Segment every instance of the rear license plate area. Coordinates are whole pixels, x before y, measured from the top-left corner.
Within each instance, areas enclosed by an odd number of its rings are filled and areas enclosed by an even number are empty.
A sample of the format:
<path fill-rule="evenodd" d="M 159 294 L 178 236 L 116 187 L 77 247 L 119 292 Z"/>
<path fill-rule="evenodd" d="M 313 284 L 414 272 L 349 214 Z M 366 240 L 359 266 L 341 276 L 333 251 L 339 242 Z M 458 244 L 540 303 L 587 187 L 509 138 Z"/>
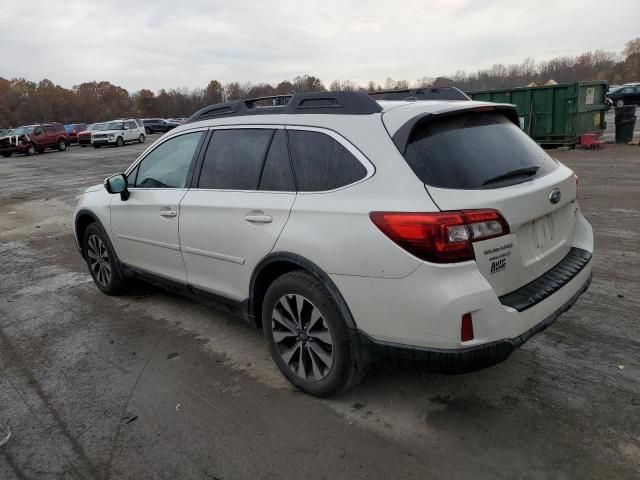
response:
<path fill-rule="evenodd" d="M 553 214 L 549 214 L 532 221 L 531 224 L 531 234 L 538 249 L 540 249 L 553 242 L 554 238 Z"/>

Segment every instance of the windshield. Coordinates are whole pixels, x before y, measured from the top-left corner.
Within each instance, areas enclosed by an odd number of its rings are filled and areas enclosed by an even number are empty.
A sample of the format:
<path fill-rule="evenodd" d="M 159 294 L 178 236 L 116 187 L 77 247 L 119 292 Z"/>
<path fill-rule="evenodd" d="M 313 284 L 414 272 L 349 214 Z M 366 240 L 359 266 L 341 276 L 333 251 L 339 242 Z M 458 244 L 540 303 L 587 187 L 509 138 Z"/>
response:
<path fill-rule="evenodd" d="M 111 122 L 105 125 L 107 127 L 100 130 L 123 130 L 124 128 L 124 122 Z"/>
<path fill-rule="evenodd" d="M 495 188 L 521 183 L 536 177 L 544 176 L 557 168 L 556 162 L 517 126 L 499 113 L 465 113 L 444 118 L 437 121 L 426 121 L 417 125 L 411 135 L 405 156 L 406 160 L 418 178 L 427 185 L 443 188 L 466 189 Z"/>
<path fill-rule="evenodd" d="M 87 129 L 87 130 L 94 131 L 104 130 L 107 124 L 97 123 L 93 124 L 91 124 Z"/>
<path fill-rule="evenodd" d="M 17 127 L 12 133 L 12 135 L 32 135 L 34 130 L 34 127 Z"/>

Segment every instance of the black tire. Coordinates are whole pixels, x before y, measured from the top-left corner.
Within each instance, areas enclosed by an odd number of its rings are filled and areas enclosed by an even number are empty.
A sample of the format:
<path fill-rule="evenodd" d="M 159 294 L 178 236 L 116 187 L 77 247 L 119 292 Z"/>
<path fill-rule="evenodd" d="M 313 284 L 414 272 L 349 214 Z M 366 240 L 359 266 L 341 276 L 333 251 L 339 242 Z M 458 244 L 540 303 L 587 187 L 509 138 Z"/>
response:
<path fill-rule="evenodd" d="M 117 147 L 121 147 L 124 146 L 125 143 L 122 137 L 118 136 L 116 140 L 116 145 Z"/>
<path fill-rule="evenodd" d="M 28 147 L 24 154 L 27 156 L 31 156 L 35 154 L 37 150 L 35 146 L 32 142 Z"/>
<path fill-rule="evenodd" d="M 624 106 L 624 101 L 623 99 L 619 99 L 615 101 L 615 104 L 616 108 L 620 108 Z"/>
<path fill-rule="evenodd" d="M 146 127 L 145 128 L 145 133 L 148 135 L 152 134 L 153 132 L 150 128 Z"/>
<path fill-rule="evenodd" d="M 93 144 L 94 148 L 99 148 L 102 146 L 100 145 L 94 144 L 94 146 Z"/>
<path fill-rule="evenodd" d="M 126 278 L 121 274 L 119 263 L 116 255 L 108 236 L 102 227 L 97 223 L 92 223 L 86 229 L 84 233 L 82 247 L 89 271 L 97 287 L 104 293 L 108 295 L 121 295 L 126 289 Z M 104 281 L 104 277 L 100 276 L 97 269 L 91 265 L 94 259 L 91 256 L 92 247 L 90 242 L 93 242 L 93 237 L 97 237 L 105 248 L 106 252 L 106 262 L 103 258 L 103 264 L 108 263 L 110 270 L 108 281 Z"/>
<path fill-rule="evenodd" d="M 138 143 L 141 144 L 145 142 L 145 135 L 141 134 L 140 134 L 138 139 Z"/>
<path fill-rule="evenodd" d="M 67 148 L 67 142 L 63 139 L 59 139 L 59 140 L 57 144 L 57 149 L 60 151 L 65 151 Z"/>
<path fill-rule="evenodd" d="M 79 145 L 83 148 L 86 148 L 87 145 L 83 144 Z"/>
<path fill-rule="evenodd" d="M 263 330 L 268 342 L 272 357 L 282 374 L 297 388 L 314 396 L 327 397 L 348 389 L 360 379 L 357 355 L 344 318 L 336 301 L 322 282 L 308 273 L 300 270 L 288 273 L 276 279 L 269 287 L 265 295 L 262 307 Z M 298 335 L 287 334 L 288 340 L 281 339 L 278 344 L 274 337 L 274 323 L 278 332 L 289 333 L 273 320 L 276 307 L 282 312 L 281 302 L 294 296 L 304 297 L 306 304 L 301 310 L 311 316 L 310 308 L 320 312 L 322 325 L 329 334 L 332 344 L 327 344 L 314 337 L 315 333 L 303 327 L 298 329 Z M 312 353 L 313 347 L 317 347 L 321 344 L 332 360 L 330 367 L 325 363 L 317 363 L 321 357 Z M 316 377 L 310 361 L 310 356 L 315 358 L 313 366 L 320 365 L 324 371 L 318 378 L 306 378 L 308 372 L 310 376 Z M 300 342 L 300 346 L 296 351 L 298 355 L 289 356 L 289 364 L 283 356 L 282 349 L 292 351 L 296 342 Z M 303 361 L 305 377 L 293 370 L 299 370 L 299 361 Z M 306 363 L 303 358 L 303 352 L 307 353 Z M 306 323 L 307 327 L 312 323 L 310 319 Z M 286 340 L 293 346 L 285 345 Z M 302 314 L 301 320 L 306 316 Z"/>
<path fill-rule="evenodd" d="M 4 158 L 8 158 L 11 157 L 12 153 L 10 152 L 4 152 L 6 153 L 2 153 L 2 155 Z"/>

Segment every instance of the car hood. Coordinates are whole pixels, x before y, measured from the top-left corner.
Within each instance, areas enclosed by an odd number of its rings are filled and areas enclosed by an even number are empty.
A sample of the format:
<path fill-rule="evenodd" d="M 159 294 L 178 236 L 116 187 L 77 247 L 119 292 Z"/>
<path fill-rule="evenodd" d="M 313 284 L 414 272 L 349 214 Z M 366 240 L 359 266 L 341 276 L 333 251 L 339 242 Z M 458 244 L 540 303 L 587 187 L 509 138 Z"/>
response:
<path fill-rule="evenodd" d="M 84 194 L 94 192 L 104 188 L 104 185 L 102 184 L 96 184 L 85 189 L 83 193 Z"/>
<path fill-rule="evenodd" d="M 16 137 L 20 140 L 29 140 L 29 139 L 28 135 L 24 134 L 20 134 L 18 135 L 5 135 L 0 137 L 0 142 L 8 142 L 10 141 L 15 142 Z"/>

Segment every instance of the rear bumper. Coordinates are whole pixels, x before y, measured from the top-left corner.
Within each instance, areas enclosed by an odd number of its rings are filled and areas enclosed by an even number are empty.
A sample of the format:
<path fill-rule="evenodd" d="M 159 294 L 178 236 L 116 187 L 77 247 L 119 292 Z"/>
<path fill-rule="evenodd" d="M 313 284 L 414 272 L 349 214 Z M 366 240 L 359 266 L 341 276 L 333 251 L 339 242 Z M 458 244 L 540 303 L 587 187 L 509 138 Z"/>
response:
<path fill-rule="evenodd" d="M 430 370 L 460 372 L 481 368 L 500 362 L 532 335 L 545 328 L 570 307 L 590 283 L 592 268 L 593 234 L 590 226 L 578 210 L 576 227 L 572 247 L 558 264 L 532 282 L 509 294 L 499 297 L 473 261 L 451 264 L 430 264 L 425 262 L 407 276 L 395 279 L 364 277 L 330 274 L 332 280 L 344 298 L 355 321 L 364 350 L 375 359 L 405 358 L 435 365 Z M 468 341 L 461 341 L 462 316 L 468 313 L 472 315 L 474 338 Z"/>
<path fill-rule="evenodd" d="M 459 374 L 478 370 L 492 366 L 501 362 L 508 358 L 512 351 L 523 344 L 534 335 L 544 330 L 558 319 L 560 315 L 567 311 L 588 288 L 593 276 L 589 274 L 586 281 L 579 288 L 561 307 L 523 333 L 513 338 L 508 338 L 470 347 L 458 349 L 446 349 L 412 346 L 397 343 L 375 340 L 362 331 L 358 331 L 358 340 L 361 351 L 365 359 L 376 364 L 385 364 L 400 365 L 436 373 Z"/>

